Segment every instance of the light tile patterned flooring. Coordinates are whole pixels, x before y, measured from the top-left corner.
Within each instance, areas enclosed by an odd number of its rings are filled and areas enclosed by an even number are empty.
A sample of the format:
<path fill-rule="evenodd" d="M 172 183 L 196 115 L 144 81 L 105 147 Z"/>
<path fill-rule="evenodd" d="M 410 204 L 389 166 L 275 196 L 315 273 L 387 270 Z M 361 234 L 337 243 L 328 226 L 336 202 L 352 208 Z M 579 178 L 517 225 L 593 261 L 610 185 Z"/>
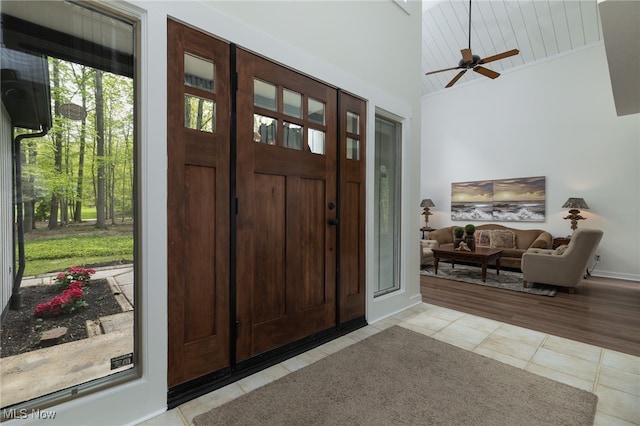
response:
<path fill-rule="evenodd" d="M 399 325 L 434 338 L 542 376 L 598 394 L 597 411 L 594 424 L 603 426 L 630 425 L 640 425 L 640 358 L 630 355 L 479 317 L 424 303 L 363 328 L 220 389 L 188 402 L 159 416 L 142 423 L 143 426 L 192 425 L 194 417 L 241 395 L 308 365 L 328 355 L 393 325 Z"/>

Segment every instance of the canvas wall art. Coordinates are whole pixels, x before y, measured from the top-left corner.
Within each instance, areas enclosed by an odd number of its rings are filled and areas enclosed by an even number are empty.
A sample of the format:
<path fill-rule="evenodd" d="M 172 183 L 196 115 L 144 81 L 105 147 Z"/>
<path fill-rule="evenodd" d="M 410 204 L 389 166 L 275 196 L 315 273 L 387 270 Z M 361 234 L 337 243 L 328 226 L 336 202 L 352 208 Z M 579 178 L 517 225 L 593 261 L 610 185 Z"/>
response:
<path fill-rule="evenodd" d="M 545 199 L 546 185 L 546 180 L 545 176 L 534 177 L 452 183 L 451 202 L 451 220 L 500 221 L 510 222 L 517 221 L 540 222 L 545 221 L 546 205 Z"/>

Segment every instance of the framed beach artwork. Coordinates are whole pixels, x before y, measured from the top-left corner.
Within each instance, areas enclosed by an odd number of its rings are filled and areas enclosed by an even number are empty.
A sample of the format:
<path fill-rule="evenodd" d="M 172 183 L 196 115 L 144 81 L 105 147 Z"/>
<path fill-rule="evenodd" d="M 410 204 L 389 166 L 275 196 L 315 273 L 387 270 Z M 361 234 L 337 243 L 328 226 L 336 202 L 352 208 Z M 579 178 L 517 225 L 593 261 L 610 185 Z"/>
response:
<path fill-rule="evenodd" d="M 499 221 L 510 222 L 516 221 L 537 222 L 544 222 L 546 210 L 545 194 L 546 190 L 546 180 L 544 176 L 534 177 L 478 181 L 452 183 L 451 202 L 451 220 Z"/>

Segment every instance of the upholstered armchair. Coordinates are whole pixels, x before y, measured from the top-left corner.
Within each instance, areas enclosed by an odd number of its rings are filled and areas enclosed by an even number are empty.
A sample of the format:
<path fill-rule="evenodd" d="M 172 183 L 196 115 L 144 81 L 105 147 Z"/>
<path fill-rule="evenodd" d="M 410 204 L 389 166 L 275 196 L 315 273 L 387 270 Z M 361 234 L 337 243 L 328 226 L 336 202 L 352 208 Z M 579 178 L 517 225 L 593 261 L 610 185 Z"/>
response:
<path fill-rule="evenodd" d="M 437 248 L 439 245 L 438 241 L 434 240 L 420 240 L 420 266 L 429 265 L 433 263 L 434 258 L 432 250 L 433 248 Z"/>
<path fill-rule="evenodd" d="M 568 245 L 559 247 L 555 250 L 539 249 L 528 249 L 523 255 L 521 261 L 521 268 L 523 272 L 523 284 L 526 288 L 529 283 L 540 283 L 568 287 L 570 294 L 574 292 L 576 287 L 582 279 L 603 235 L 602 230 L 579 228 L 573 234 Z"/>

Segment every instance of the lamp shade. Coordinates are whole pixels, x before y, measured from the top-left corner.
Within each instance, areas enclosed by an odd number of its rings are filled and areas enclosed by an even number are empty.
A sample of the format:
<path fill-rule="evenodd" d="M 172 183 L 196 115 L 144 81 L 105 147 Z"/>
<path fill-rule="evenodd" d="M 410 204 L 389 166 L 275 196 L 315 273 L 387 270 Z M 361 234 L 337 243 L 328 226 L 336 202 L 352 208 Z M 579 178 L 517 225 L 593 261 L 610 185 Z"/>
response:
<path fill-rule="evenodd" d="M 435 205 L 431 199 L 423 199 L 420 205 L 422 207 L 434 207 Z"/>
<path fill-rule="evenodd" d="M 563 204 L 562 208 L 581 209 L 589 209 L 589 207 L 586 202 L 583 198 L 570 198 Z"/>

